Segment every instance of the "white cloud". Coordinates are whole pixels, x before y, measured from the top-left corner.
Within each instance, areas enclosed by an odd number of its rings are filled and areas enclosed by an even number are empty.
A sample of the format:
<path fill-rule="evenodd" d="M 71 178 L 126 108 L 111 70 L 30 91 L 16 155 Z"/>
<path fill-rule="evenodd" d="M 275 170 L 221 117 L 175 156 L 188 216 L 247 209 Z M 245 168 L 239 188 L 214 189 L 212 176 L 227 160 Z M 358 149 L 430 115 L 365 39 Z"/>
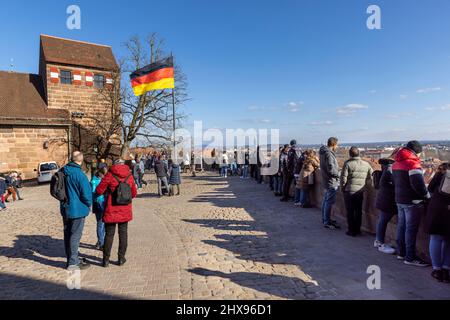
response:
<path fill-rule="evenodd" d="M 377 93 L 377 90 L 370 90 L 369 93 L 373 94 Z"/>
<path fill-rule="evenodd" d="M 411 112 L 403 112 L 405 113 L 392 114 L 388 114 L 383 117 L 386 119 L 396 119 L 408 117 L 412 117 L 416 115 L 415 113 Z"/>
<path fill-rule="evenodd" d="M 433 88 L 424 88 L 417 90 L 417 93 L 428 93 L 440 91 L 443 89 L 440 87 L 435 87 Z"/>
<path fill-rule="evenodd" d="M 308 124 L 311 126 L 327 126 L 332 125 L 335 123 L 329 120 L 326 121 L 315 121 Z"/>
<path fill-rule="evenodd" d="M 342 115 L 351 115 L 355 113 L 360 110 L 368 109 L 369 108 L 367 105 L 357 104 L 349 104 L 336 110 L 337 114 Z"/>
<path fill-rule="evenodd" d="M 245 118 L 246 119 L 242 119 L 238 120 L 239 122 L 249 124 L 274 124 L 275 122 L 271 120 L 267 119 L 261 119 Z"/>
<path fill-rule="evenodd" d="M 303 102 L 289 102 L 288 105 L 288 110 L 291 112 L 296 112 L 300 111 L 300 107 L 305 103 Z"/>
<path fill-rule="evenodd" d="M 444 105 L 439 107 L 428 107 L 424 109 L 427 111 L 450 111 L 450 104 L 446 104 L 448 105 Z"/>
<path fill-rule="evenodd" d="M 401 100 L 405 100 L 409 97 L 407 95 L 403 94 L 401 94 L 400 97 Z"/>

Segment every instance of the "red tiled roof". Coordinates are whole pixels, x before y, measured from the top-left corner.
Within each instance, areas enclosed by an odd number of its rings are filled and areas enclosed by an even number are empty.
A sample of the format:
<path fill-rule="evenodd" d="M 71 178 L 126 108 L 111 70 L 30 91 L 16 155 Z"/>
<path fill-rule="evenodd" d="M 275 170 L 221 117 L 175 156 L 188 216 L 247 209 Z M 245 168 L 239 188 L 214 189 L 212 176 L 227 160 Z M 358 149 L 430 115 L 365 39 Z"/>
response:
<path fill-rule="evenodd" d="M 116 70 L 118 66 L 111 48 L 112 47 L 73 40 L 54 37 L 45 35 L 41 35 L 41 46 L 45 61 L 51 63 L 85 67 L 106 70 Z"/>
<path fill-rule="evenodd" d="M 11 120 L 15 119 L 19 120 L 56 120 L 66 122 L 70 120 L 70 116 L 68 110 L 56 109 L 49 109 L 46 104 L 42 79 L 39 75 L 18 73 L 13 73 L 0 71 L 0 122 L 4 123 L 7 120 Z"/>

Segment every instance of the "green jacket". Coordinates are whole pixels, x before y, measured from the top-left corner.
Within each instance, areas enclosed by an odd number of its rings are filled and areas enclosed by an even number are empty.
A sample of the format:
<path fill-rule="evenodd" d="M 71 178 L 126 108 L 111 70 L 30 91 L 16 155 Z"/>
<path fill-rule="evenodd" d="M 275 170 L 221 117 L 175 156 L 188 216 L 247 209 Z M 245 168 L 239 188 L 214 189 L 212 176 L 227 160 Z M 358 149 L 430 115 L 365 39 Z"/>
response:
<path fill-rule="evenodd" d="M 368 162 L 363 160 L 359 157 L 351 158 L 345 162 L 341 173 L 340 182 L 340 187 L 343 192 L 347 192 L 351 194 L 357 193 L 365 188 L 366 184 L 371 182 L 373 170 L 371 166 Z"/>

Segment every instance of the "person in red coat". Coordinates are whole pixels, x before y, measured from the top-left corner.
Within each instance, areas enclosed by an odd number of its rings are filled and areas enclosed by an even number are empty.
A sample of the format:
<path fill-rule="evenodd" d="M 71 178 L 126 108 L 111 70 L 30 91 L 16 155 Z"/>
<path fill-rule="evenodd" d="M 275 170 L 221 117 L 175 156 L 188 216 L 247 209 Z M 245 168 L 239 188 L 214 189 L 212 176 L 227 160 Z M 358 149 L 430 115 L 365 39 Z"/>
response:
<path fill-rule="evenodd" d="M 132 198 L 137 197 L 137 188 L 132 174 L 129 167 L 123 161 L 119 160 L 110 169 L 96 189 L 96 193 L 99 195 L 105 194 L 107 199 L 106 206 L 103 218 L 106 233 L 103 254 L 103 266 L 108 267 L 116 226 L 118 226 L 119 238 L 119 243 L 118 262 L 119 266 L 125 265 L 126 261 L 125 257 L 127 248 L 128 236 L 128 223 L 133 219 L 132 210 L 132 204 L 124 205 L 118 205 L 113 203 L 114 193 L 120 182 L 118 181 L 127 183 L 130 186 Z"/>

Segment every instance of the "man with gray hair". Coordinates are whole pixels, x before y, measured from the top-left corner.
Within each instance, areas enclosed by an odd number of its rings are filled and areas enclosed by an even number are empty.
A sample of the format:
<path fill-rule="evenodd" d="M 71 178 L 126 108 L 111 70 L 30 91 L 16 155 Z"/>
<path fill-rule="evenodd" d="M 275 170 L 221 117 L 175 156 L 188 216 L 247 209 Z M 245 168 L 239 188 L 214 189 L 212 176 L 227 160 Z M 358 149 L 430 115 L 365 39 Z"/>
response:
<path fill-rule="evenodd" d="M 61 214 L 63 218 L 64 228 L 64 238 L 65 250 L 67 258 L 67 270 L 82 269 L 89 268 L 89 264 L 79 259 L 78 253 L 79 245 L 84 227 L 85 219 L 89 214 L 92 203 L 92 191 L 91 186 L 87 177 L 84 173 L 81 168 L 84 158 L 82 152 L 76 151 L 72 153 L 71 162 L 62 169 L 65 177 L 65 182 L 67 201 L 61 203 L 60 208 Z"/>

